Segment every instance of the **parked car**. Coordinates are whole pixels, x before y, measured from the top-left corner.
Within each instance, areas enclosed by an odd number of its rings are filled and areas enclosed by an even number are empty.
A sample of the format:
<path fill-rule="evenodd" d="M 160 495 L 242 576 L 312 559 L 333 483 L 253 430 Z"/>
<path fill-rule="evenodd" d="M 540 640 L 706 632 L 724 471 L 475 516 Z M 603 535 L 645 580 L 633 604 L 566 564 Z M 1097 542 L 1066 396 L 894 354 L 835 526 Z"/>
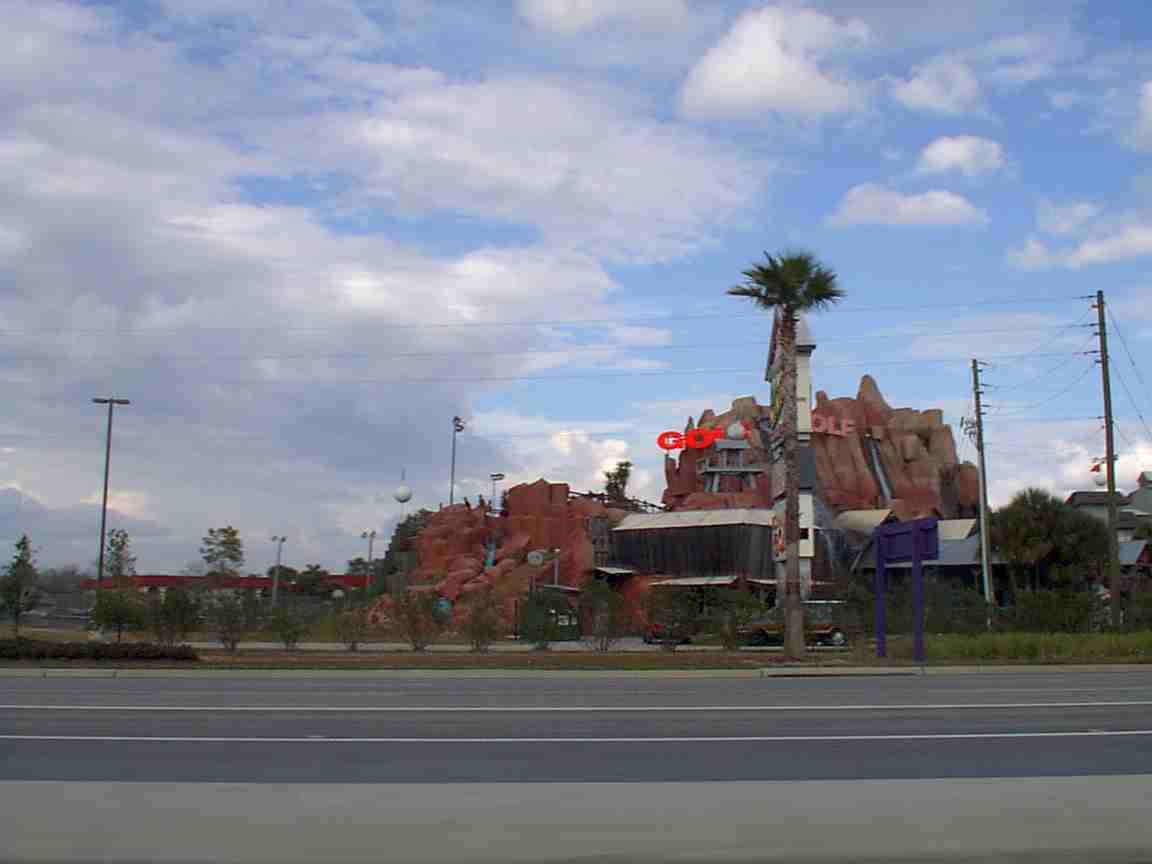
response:
<path fill-rule="evenodd" d="M 665 628 L 663 624 L 655 623 L 649 625 L 644 632 L 642 639 L 645 644 L 659 644 L 665 642 Z M 678 644 L 691 644 L 693 640 L 693 635 L 685 635 L 679 640 Z M 694 635 L 699 635 L 698 629 Z"/>
<path fill-rule="evenodd" d="M 840 647 L 847 645 L 848 641 L 843 622 L 843 616 L 846 605 L 844 601 L 834 600 L 810 600 L 803 603 L 805 618 L 805 638 L 810 644 Z M 778 644 L 784 640 L 783 606 L 777 606 L 767 615 L 750 623 L 745 629 L 745 637 L 749 644 L 756 645 Z"/>

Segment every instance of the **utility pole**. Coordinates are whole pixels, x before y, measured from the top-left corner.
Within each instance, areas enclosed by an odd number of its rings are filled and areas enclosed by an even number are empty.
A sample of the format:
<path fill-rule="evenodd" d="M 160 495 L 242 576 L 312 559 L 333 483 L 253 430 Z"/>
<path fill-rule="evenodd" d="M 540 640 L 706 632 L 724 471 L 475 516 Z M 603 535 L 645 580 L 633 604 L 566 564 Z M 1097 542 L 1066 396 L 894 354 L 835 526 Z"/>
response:
<path fill-rule="evenodd" d="M 371 580 L 374 571 L 373 566 L 373 548 L 374 542 L 377 532 L 374 530 L 362 532 L 361 537 L 368 540 L 368 573 L 365 585 L 365 598 L 367 595 L 367 590 L 368 584 Z M 349 586 L 349 593 L 353 589 Z"/>
<path fill-rule="evenodd" d="M 106 531 L 106 524 L 110 463 L 110 452 L 114 405 L 130 405 L 130 400 L 111 397 L 105 398 L 93 398 L 92 402 L 96 404 L 106 404 L 108 409 L 104 474 L 100 532 L 100 544 L 98 560 L 97 591 L 101 591 L 103 587 Z"/>
<path fill-rule="evenodd" d="M 457 433 L 464 431 L 465 423 L 459 416 L 452 417 L 453 426 L 450 477 L 450 490 L 449 501 L 450 507 L 454 502 L 454 484 L 456 457 L 456 439 Z"/>
<path fill-rule="evenodd" d="M 278 597 L 279 581 L 281 570 L 282 547 L 287 538 L 281 535 L 276 535 L 271 538 L 272 542 L 277 543 L 276 559 L 276 563 L 273 575 L 273 585 L 272 602 L 274 607 L 278 607 Z"/>
<path fill-rule="evenodd" d="M 981 566 L 984 597 L 990 607 L 994 602 L 991 585 L 990 546 L 987 493 L 986 465 L 983 426 L 983 416 L 982 393 L 980 378 L 980 361 L 973 359 L 971 363 L 975 412 L 974 423 L 978 461 L 978 482 Z"/>
<path fill-rule="evenodd" d="M 1095 296 L 1095 308 L 1098 313 L 1099 361 L 1101 368 L 1104 411 L 1106 455 L 1107 515 L 1109 550 L 1109 589 L 1111 597 L 1111 621 L 1114 628 L 1120 628 L 1120 574 L 1117 523 L 1118 518 L 1116 496 L 1114 433 L 1106 323 L 1106 310 L 1104 292 L 1098 289 Z"/>

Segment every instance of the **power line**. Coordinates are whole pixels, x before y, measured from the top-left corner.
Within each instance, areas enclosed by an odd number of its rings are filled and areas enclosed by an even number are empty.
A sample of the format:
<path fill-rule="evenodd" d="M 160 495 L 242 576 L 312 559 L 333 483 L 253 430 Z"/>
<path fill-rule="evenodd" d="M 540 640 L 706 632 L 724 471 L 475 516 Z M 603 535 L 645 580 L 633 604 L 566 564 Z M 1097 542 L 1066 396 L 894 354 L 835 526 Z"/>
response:
<path fill-rule="evenodd" d="M 366 351 L 351 351 L 324 353 L 301 352 L 265 354 L 211 354 L 213 360 L 250 357 L 255 360 L 286 359 L 308 359 L 317 360 L 371 358 L 381 360 L 442 357 L 447 358 L 467 357 L 549 355 L 580 353 L 599 353 L 615 351 L 666 351 L 753 347 L 767 347 L 764 339 L 737 342 L 715 342 L 659 345 L 639 345 L 617 344 L 561 346 L 550 348 L 515 350 L 473 351 L 404 352 L 389 354 L 378 354 Z M 1057 328 L 1049 327 L 1025 327 L 1019 328 L 964 329 L 950 331 L 912 332 L 901 329 L 855 337 L 838 337 L 822 341 L 822 345 L 834 347 L 842 343 L 855 342 L 872 342 L 891 336 L 941 336 L 974 335 L 1049 331 Z M 149 353 L 149 356 L 189 357 L 198 355 L 164 354 Z M 1051 344 L 1051 339 L 1042 344 Z"/>
<path fill-rule="evenodd" d="M 1152 394 L 1144 377 L 1130 350 L 1127 342 L 1110 308 L 1107 310 L 1113 326 L 1113 329 L 1119 337 L 1127 357 L 1148 399 L 1150 404 L 1152 404 Z"/>
<path fill-rule="evenodd" d="M 730 310 L 695 313 L 687 312 L 663 315 L 575 319 L 556 319 L 504 321 L 411 322 L 405 323 L 370 320 L 351 322 L 335 326 L 287 326 L 174 325 L 131 328 L 102 327 L 98 328 L 58 327 L 20 328 L 0 327 L 0 335 L 18 335 L 22 333 L 113 333 L 118 334 L 164 332 L 185 329 L 230 332 L 238 331 L 315 332 L 329 332 L 342 329 L 354 323 L 379 329 L 441 329 L 499 327 L 563 327 L 600 326 L 626 323 L 694 320 L 721 318 L 736 319 L 744 317 L 735 305 Z M 1069 297 L 1043 297 L 969 301 L 961 303 L 916 304 L 915 309 L 955 309 L 1070 302 L 1083 298 Z M 871 306 L 843 306 L 840 311 L 851 313 L 893 311 L 908 311 L 909 304 Z"/>
<path fill-rule="evenodd" d="M 1069 392 L 1093 371 L 1094 365 L 1087 365 L 1081 374 L 1064 387 L 1051 393 L 1049 396 L 1031 403 L 1008 410 L 991 412 L 990 417 L 1011 417 L 1026 413 L 1032 409 L 1050 402 Z"/>
<path fill-rule="evenodd" d="M 1036 382 L 1048 377 L 1067 366 L 1078 357 L 1097 352 L 1088 350 L 1089 346 L 1096 340 L 1096 336 L 1091 336 L 1081 349 L 1069 355 L 1064 359 L 1051 366 L 1047 367 L 1032 377 L 1023 381 L 1001 385 L 995 384 L 985 384 L 990 388 L 1005 392 L 1028 387 Z M 1041 356 L 1034 351 L 1026 356 Z M 1040 347 L 1049 343 L 1041 343 Z"/>
<path fill-rule="evenodd" d="M 1124 377 L 1114 365 L 1110 364 L 1110 369 L 1116 372 L 1116 375 L 1119 380 L 1126 395 L 1150 440 L 1152 440 L 1152 432 L 1142 412 L 1136 402 L 1129 387 Z"/>
<path fill-rule="evenodd" d="M 539 375 L 447 376 L 429 376 L 421 377 L 401 376 L 385 378 L 355 378 L 301 379 L 290 381 L 278 381 L 270 378 L 216 379 L 209 383 L 216 385 L 227 384 L 239 385 L 254 384 L 273 385 L 279 383 L 301 386 L 327 383 L 338 384 L 443 383 L 499 381 L 537 381 L 642 377 L 669 375 L 749 375 L 748 367 L 724 368 L 670 369 L 649 369 Z M 820 369 L 850 368 L 869 368 L 882 366 L 931 365 L 946 365 L 960 362 L 967 358 L 956 357 L 914 358 L 895 360 L 863 360 L 841 363 L 820 364 Z M 1005 354 L 1001 355 L 988 355 L 993 359 L 1011 359 L 1021 355 Z M 1048 354 L 1030 356 L 1064 356 L 1065 351 Z"/>

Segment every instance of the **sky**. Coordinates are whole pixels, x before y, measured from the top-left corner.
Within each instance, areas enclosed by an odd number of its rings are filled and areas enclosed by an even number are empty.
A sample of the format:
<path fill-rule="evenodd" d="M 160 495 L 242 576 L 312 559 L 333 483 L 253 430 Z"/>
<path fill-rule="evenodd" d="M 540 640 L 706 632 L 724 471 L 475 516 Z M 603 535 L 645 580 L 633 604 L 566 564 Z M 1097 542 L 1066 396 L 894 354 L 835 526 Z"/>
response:
<path fill-rule="evenodd" d="M 106 413 L 93 396 L 131 399 L 114 417 L 109 524 L 130 532 L 141 572 L 177 572 L 195 559 L 208 528 L 234 524 L 246 542 L 248 572 L 265 571 L 283 534 L 285 563 L 338 569 L 367 551 L 364 530 L 389 535 L 401 511 L 392 494 L 403 476 L 415 494 L 408 508 L 446 503 L 454 414 L 468 423 L 457 439 L 457 496 L 488 495 L 493 471 L 512 483 L 544 479 L 600 490 L 603 471 L 624 458 L 635 463 L 631 492 L 658 501 L 664 481 L 656 434 L 748 394 L 769 401 L 763 371 L 771 320 L 724 292 L 767 253 L 806 248 L 837 271 L 845 302 L 813 318 L 815 388 L 850 396 L 868 372 L 894 407 L 943 408 L 970 460 L 959 419 L 972 416 L 970 360 L 986 362 L 988 467 L 993 506 L 1023 487 L 1092 488 L 1091 464 L 1105 453 L 1092 294 L 1106 291 L 1121 489 L 1152 464 L 1152 17 L 1147 1 L 977 0 L 944 6 L 911 0 L 845 0 L 768 4 L 706 0 L 0 0 L 0 443 L 0 544 L 30 534 L 42 565 L 90 565 L 97 556 Z"/>

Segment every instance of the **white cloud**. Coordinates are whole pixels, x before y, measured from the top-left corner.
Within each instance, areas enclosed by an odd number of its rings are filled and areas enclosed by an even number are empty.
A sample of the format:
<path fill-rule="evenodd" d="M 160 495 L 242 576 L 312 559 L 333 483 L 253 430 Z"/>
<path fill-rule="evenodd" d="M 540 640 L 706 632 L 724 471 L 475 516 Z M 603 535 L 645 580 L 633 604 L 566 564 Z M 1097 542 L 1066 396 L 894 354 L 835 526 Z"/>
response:
<path fill-rule="evenodd" d="M 1004 167 L 1005 163 L 1001 145 L 990 139 L 967 135 L 937 138 L 925 147 L 919 158 L 916 169 L 918 173 L 925 174 L 947 173 L 955 171 L 971 177 L 992 173 Z"/>
<path fill-rule="evenodd" d="M 688 75 L 681 91 L 681 107 L 686 113 L 699 116 L 739 116 L 767 110 L 813 116 L 862 111 L 868 103 L 867 87 L 841 73 L 822 68 L 824 60 L 862 48 L 872 39 L 868 27 L 858 19 L 839 20 L 811 9 L 772 6 L 743 13 L 725 36 L 702 57 Z"/>
<path fill-rule="evenodd" d="M 1010 263 L 1019 269 L 1028 270 L 1044 269 L 1054 266 L 1059 259 L 1042 241 L 1035 237 L 1029 237 L 1022 247 L 1008 251 L 1008 257 Z"/>
<path fill-rule="evenodd" d="M 1137 120 L 1131 136 L 1131 143 L 1138 148 L 1152 150 L 1152 81 L 1146 81 L 1141 88 Z"/>
<path fill-rule="evenodd" d="M 969 65 L 956 59 L 941 57 L 913 70 L 913 74 L 909 79 L 894 81 L 891 86 L 893 97 L 908 109 L 947 115 L 956 115 L 978 111 L 981 107 L 980 86 Z"/>
<path fill-rule="evenodd" d="M 1046 199 L 1041 201 L 1037 208 L 1037 224 L 1040 230 L 1050 234 L 1063 235 L 1075 233 L 1100 215 L 1100 207 L 1089 202 L 1073 202 L 1066 204 L 1058 204 Z"/>
<path fill-rule="evenodd" d="M 905 195 L 897 191 L 875 184 L 856 185 L 847 192 L 834 213 L 826 221 L 833 226 L 845 226 L 865 224 L 894 225 L 954 225 L 983 223 L 989 221 L 986 212 L 974 206 L 962 196 L 943 190 L 932 190 L 922 193 Z"/>
<path fill-rule="evenodd" d="M 520 13 L 537 27 L 565 34 L 570 34 L 592 29 L 607 24 L 629 24 L 641 26 L 658 26 L 684 19 L 688 12 L 686 0 L 572 0 L 520 0 Z"/>
<path fill-rule="evenodd" d="M 1070 248 L 1062 250 L 1052 250 L 1036 238 L 1029 238 L 1021 249 L 1009 251 L 1009 262 L 1022 269 L 1039 269 L 1057 267 L 1076 269 L 1095 264 L 1102 264 L 1141 258 L 1152 257 L 1152 222 L 1144 221 L 1126 225 L 1121 228 L 1098 232 L 1094 238 L 1085 240 Z"/>
<path fill-rule="evenodd" d="M 454 83 L 421 88 L 378 103 L 371 112 L 335 114 L 298 122 L 299 134 L 274 145 L 322 171 L 356 166 L 364 179 L 338 203 L 354 211 L 359 206 L 409 214 L 460 213 L 535 228 L 549 241 L 619 258 L 637 260 L 674 258 L 710 241 L 719 225 L 755 204 L 770 166 L 711 136 L 671 123 L 646 118 L 639 106 L 620 100 L 618 91 L 528 79 L 501 79 L 474 83 Z"/>

